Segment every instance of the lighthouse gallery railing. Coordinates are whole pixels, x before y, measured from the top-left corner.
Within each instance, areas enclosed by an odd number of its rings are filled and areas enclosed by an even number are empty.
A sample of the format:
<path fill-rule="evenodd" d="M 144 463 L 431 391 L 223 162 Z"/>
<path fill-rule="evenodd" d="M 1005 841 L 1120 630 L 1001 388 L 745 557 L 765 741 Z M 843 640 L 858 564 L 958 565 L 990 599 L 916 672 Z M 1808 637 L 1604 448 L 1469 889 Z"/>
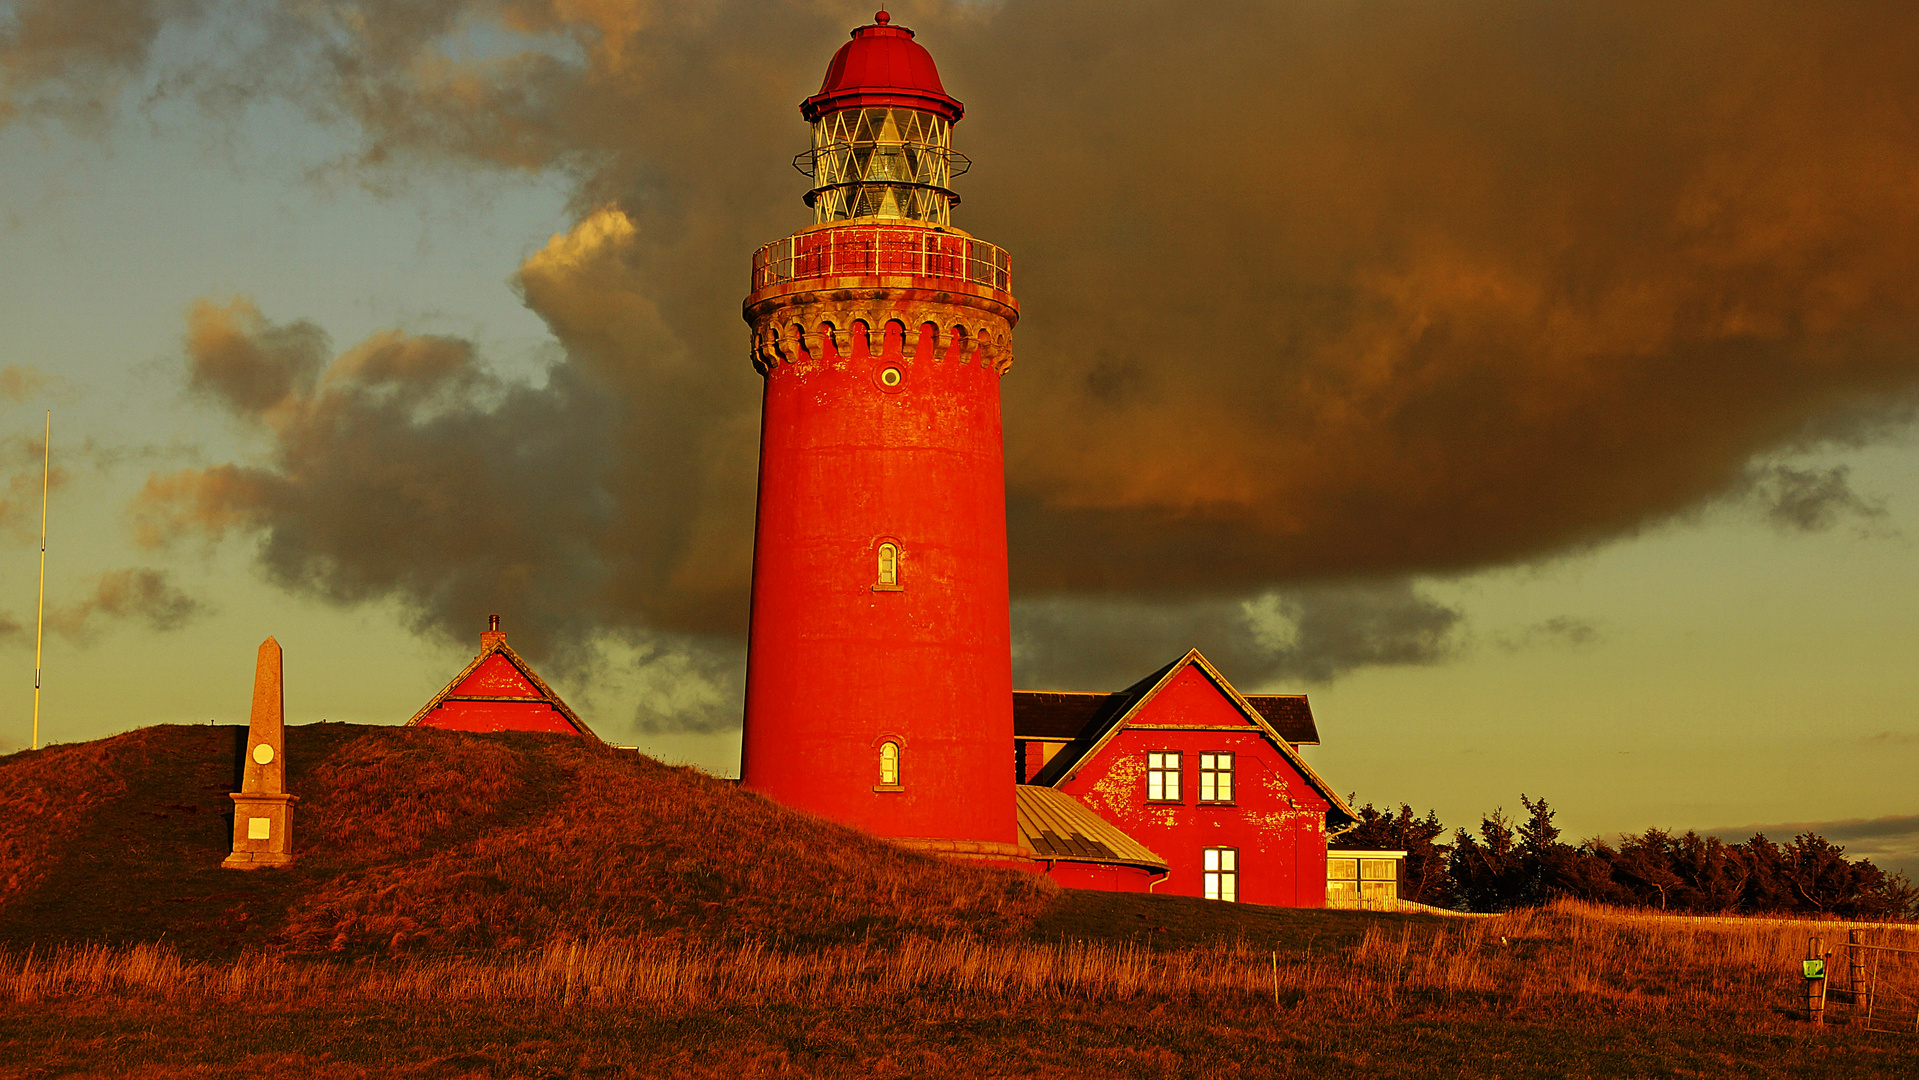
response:
<path fill-rule="evenodd" d="M 866 225 L 808 231 L 764 246 L 753 254 L 752 290 L 796 280 L 848 276 L 908 275 L 972 282 L 1010 293 L 1010 255 L 994 244 L 950 233 L 922 228 L 889 228 Z"/>

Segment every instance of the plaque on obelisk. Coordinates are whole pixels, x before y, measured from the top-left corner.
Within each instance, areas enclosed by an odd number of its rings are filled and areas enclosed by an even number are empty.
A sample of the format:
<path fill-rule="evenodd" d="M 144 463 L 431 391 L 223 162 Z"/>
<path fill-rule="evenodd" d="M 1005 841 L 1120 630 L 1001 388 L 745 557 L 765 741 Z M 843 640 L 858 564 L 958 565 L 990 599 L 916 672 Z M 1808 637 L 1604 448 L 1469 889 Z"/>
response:
<path fill-rule="evenodd" d="M 257 868 L 288 865 L 292 860 L 290 804 L 295 798 L 285 792 L 284 711 L 282 652 L 276 640 L 270 636 L 259 648 L 249 728 L 246 741 L 242 790 L 229 794 L 235 804 L 232 852 L 221 864 L 223 868 L 248 870 Z"/>

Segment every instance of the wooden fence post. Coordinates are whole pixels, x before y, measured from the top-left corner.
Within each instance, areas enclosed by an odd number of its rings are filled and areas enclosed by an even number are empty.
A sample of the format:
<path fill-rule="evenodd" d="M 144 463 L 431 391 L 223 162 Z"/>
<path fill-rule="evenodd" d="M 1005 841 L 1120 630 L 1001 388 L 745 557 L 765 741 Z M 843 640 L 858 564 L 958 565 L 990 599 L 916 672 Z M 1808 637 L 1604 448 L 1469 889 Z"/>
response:
<path fill-rule="evenodd" d="M 1807 961 L 1802 970 L 1806 1005 L 1809 1021 L 1824 1024 L 1824 1005 L 1826 974 L 1824 968 L 1823 943 L 1820 937 L 1810 937 L 1809 942 Z"/>
<path fill-rule="evenodd" d="M 1861 943 L 1861 932 L 1856 928 L 1848 931 L 1848 956 L 1846 989 L 1848 993 L 1847 999 L 1856 1015 L 1857 1008 L 1862 1002 L 1862 997 L 1864 978 L 1864 956 L 1865 950 L 1858 947 Z"/>

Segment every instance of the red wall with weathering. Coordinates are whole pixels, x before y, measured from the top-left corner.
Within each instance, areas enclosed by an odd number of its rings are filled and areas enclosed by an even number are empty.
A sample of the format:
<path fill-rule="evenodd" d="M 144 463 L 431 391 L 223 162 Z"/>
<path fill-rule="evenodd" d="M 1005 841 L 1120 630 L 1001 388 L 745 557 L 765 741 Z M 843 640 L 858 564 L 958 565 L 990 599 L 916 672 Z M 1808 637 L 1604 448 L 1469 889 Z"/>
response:
<path fill-rule="evenodd" d="M 1196 666 L 1188 666 L 1154 697 L 1097 754 L 1082 762 L 1059 786 L 1169 862 L 1168 877 L 1151 891 L 1161 895 L 1203 895 L 1203 849 L 1223 846 L 1239 849 L 1239 902 L 1304 907 L 1325 906 L 1325 815 L 1330 805 L 1304 777 Z M 1235 753 L 1235 804 L 1203 805 L 1197 801 L 1197 756 L 1201 753 Z M 1147 753 L 1176 750 L 1183 756 L 1179 803 L 1147 803 Z M 1201 730 L 1206 727 L 1236 727 L 1239 731 Z M 1163 729 L 1143 730 L 1133 725 L 1165 725 Z M 1107 883 L 1080 887 L 1113 888 Z M 1076 884 L 1056 874 L 1063 885 Z"/>
<path fill-rule="evenodd" d="M 1092 863 L 1059 861 L 1049 862 L 1043 859 L 1024 869 L 1034 869 L 1063 887 L 1113 892 L 1133 892 L 1172 895 L 1176 893 L 1162 884 L 1155 887 L 1155 883 L 1163 880 L 1158 872 L 1138 867 Z"/>
<path fill-rule="evenodd" d="M 940 347 L 916 318 L 911 357 L 894 312 L 930 306 L 911 290 L 873 304 L 876 327 L 846 326 L 844 352 L 832 334 L 807 325 L 790 360 L 766 372 L 742 769 L 745 784 L 776 799 L 886 836 L 1015 842 L 1009 752 L 1012 742 L 1010 643 L 999 378 L 974 344 L 948 331 Z M 901 744 L 900 790 L 878 790 L 878 746 L 888 738 Z M 875 591 L 878 545 L 887 539 L 899 545 L 898 591 Z M 884 384 L 887 367 L 901 372 L 897 385 Z M 962 308 L 946 324 L 973 321 Z"/>

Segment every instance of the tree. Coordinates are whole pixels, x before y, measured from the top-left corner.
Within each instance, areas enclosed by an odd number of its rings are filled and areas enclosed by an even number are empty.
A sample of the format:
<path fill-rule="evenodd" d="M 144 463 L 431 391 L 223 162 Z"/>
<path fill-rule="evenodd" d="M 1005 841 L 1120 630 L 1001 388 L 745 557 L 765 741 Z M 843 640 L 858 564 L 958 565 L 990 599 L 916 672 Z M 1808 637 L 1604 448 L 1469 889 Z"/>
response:
<path fill-rule="evenodd" d="M 1370 802 L 1356 810 L 1359 824 L 1335 837 L 1329 845 L 1333 849 L 1356 850 L 1406 850 L 1406 899 L 1434 906 L 1452 908 L 1456 903 L 1448 861 L 1449 846 L 1435 842 L 1447 831 L 1431 809 L 1424 818 L 1416 817 L 1409 805 L 1402 803 L 1397 812 L 1377 810 Z"/>
<path fill-rule="evenodd" d="M 1458 897 L 1470 910 L 1488 912 L 1505 910 L 1529 902 L 1527 894 L 1527 876 L 1522 853 L 1511 824 L 1500 808 L 1483 818 L 1477 839 L 1462 828 L 1456 831 L 1449 859 L 1454 888 Z"/>
<path fill-rule="evenodd" d="M 1611 878 L 1631 890 L 1635 902 L 1662 909 L 1685 906 L 1678 895 L 1686 884 L 1685 879 L 1673 870 L 1674 844 L 1669 832 L 1650 827 L 1643 835 L 1622 837 L 1619 848 L 1610 860 Z"/>
<path fill-rule="evenodd" d="M 1581 865 L 1581 851 L 1559 840 L 1560 831 L 1554 822 L 1554 814 L 1544 798 L 1533 800 L 1521 793 L 1520 800 L 1528 816 L 1518 829 L 1525 882 L 1522 904 L 1539 904 L 1560 895 L 1578 895 L 1578 885 L 1585 879 Z"/>

